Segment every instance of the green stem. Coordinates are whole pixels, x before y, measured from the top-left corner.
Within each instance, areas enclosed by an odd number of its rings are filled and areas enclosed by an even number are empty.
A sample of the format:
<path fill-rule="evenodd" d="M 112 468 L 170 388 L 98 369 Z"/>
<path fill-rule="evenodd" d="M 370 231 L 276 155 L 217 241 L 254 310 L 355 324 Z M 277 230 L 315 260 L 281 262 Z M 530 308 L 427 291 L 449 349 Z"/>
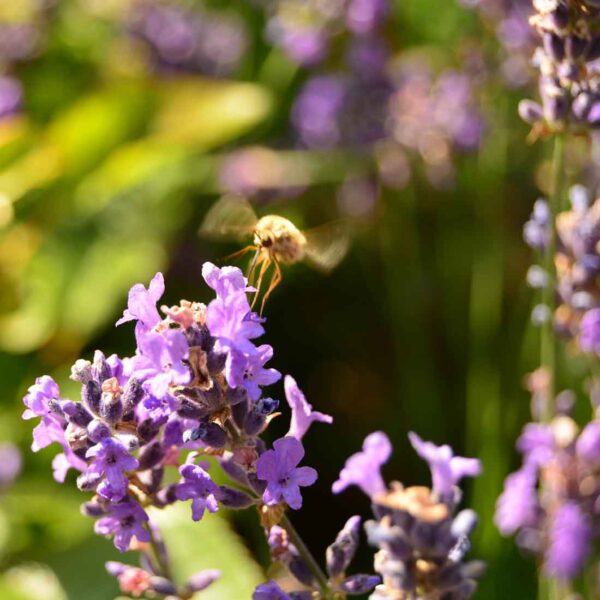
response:
<path fill-rule="evenodd" d="M 553 157 L 553 180 L 549 203 L 550 218 L 549 227 L 549 239 L 544 258 L 544 264 L 548 279 L 547 285 L 543 289 L 543 303 L 549 308 L 550 316 L 542 326 L 541 335 L 541 365 L 546 369 L 548 377 L 548 384 L 547 397 L 543 412 L 543 420 L 548 423 L 554 415 L 556 380 L 556 340 L 554 326 L 556 273 L 554 261 L 556 250 L 556 216 L 561 209 L 561 205 L 565 176 L 565 134 L 556 134 Z"/>
<path fill-rule="evenodd" d="M 150 534 L 150 545 L 152 549 L 157 565 L 160 571 L 160 575 L 171 581 L 172 581 L 172 575 L 168 559 L 162 551 L 161 552 L 160 546 L 152 527 L 147 527 Z"/>
<path fill-rule="evenodd" d="M 308 567 L 315 579 L 325 598 L 331 598 L 331 592 L 327 578 L 321 568 L 285 513 L 281 520 L 281 525 L 287 532 L 291 542 L 296 548 Z"/>

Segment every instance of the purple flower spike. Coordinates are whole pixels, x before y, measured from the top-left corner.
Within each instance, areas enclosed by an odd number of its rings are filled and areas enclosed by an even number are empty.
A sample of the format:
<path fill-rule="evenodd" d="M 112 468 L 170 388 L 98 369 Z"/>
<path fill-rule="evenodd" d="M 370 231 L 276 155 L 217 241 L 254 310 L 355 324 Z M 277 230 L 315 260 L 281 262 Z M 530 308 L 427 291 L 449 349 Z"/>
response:
<path fill-rule="evenodd" d="M 36 379 L 36 383 L 28 389 L 28 394 L 24 397 L 23 401 L 27 408 L 23 413 L 22 418 L 26 420 L 38 417 L 42 419 L 39 425 L 34 428 L 32 450 L 36 452 L 54 442 L 64 443 L 64 436 L 63 431 L 64 419 L 50 410 L 49 402 L 59 400 L 59 388 L 55 381 L 50 377 L 46 375 Z"/>
<path fill-rule="evenodd" d="M 570 580 L 577 576 L 581 570 L 591 550 L 591 543 L 592 529 L 587 517 L 574 502 L 568 502 L 556 510 L 550 532 L 550 543 L 545 556 L 545 570 L 551 576 L 564 580 Z"/>
<path fill-rule="evenodd" d="M 151 281 L 147 289 L 140 283 L 136 284 L 130 289 L 128 297 L 128 307 L 124 312 L 122 318 L 116 322 L 116 326 L 132 320 L 136 320 L 143 325 L 144 329 L 150 329 L 160 322 L 161 318 L 157 309 L 156 304 L 163 294 L 165 290 L 163 273 L 158 272 Z"/>
<path fill-rule="evenodd" d="M 145 523 L 149 520 L 148 516 L 140 505 L 130 500 L 127 500 L 122 503 L 111 505 L 109 509 L 109 515 L 98 520 L 95 525 L 95 533 L 106 536 L 114 535 L 114 544 L 119 551 L 124 552 L 128 550 L 132 537 L 136 537 L 139 542 L 151 542 L 151 537 L 149 531 L 144 527 Z"/>
<path fill-rule="evenodd" d="M 306 400 L 305 396 L 298 386 L 296 382 L 291 376 L 287 375 L 284 380 L 284 386 L 287 401 L 292 411 L 290 428 L 287 435 L 301 440 L 313 422 L 320 422 L 330 424 L 333 422 L 333 418 L 329 415 L 317 411 L 313 411 L 311 406 Z"/>
<path fill-rule="evenodd" d="M 215 494 L 218 494 L 219 490 L 218 486 L 214 483 L 207 472 L 200 466 L 192 464 L 185 464 L 179 469 L 184 480 L 176 487 L 176 495 L 179 500 L 185 500 L 192 499 L 192 517 L 194 521 L 199 521 L 203 516 L 206 509 L 212 513 L 217 512 L 219 507 Z"/>
<path fill-rule="evenodd" d="M 409 439 L 413 447 L 419 456 L 428 462 L 432 473 L 433 491 L 443 498 L 453 494 L 453 488 L 463 477 L 468 476 L 474 477 L 481 473 L 481 462 L 477 459 L 454 456 L 451 448 L 447 445 L 437 446 L 433 443 L 424 441 L 414 432 L 409 432 Z"/>
<path fill-rule="evenodd" d="M 255 590 L 252 597 L 252 600 L 291 600 L 291 597 L 280 588 L 275 581 L 271 580 L 271 581 L 259 585 Z"/>
<path fill-rule="evenodd" d="M 535 470 L 530 465 L 523 468 L 511 474 L 506 478 L 503 492 L 498 499 L 496 506 L 495 522 L 502 535 L 511 535 L 521 528 L 535 525 L 539 509 Z"/>
<path fill-rule="evenodd" d="M 127 492 L 128 480 L 123 472 L 137 469 L 139 465 L 138 460 L 132 456 L 124 445 L 114 438 L 106 438 L 87 451 L 86 457 L 95 459 L 85 473 L 89 476 L 105 477 L 96 490 L 99 495 L 113 502 L 121 500 Z"/>
<path fill-rule="evenodd" d="M 293 437 L 285 437 L 274 441 L 273 449 L 265 452 L 260 456 L 257 462 L 257 478 L 267 482 L 267 486 L 263 496 L 263 501 L 269 506 L 278 504 L 280 502 L 286 502 L 291 508 L 297 510 L 302 506 L 302 498 L 300 492 L 300 487 L 313 485 L 317 478 L 317 471 L 310 467 L 297 467 L 304 455 L 304 449 L 301 442 Z"/>
<path fill-rule="evenodd" d="M 365 438 L 362 451 L 351 456 L 346 462 L 344 467 L 340 473 L 339 478 L 332 486 L 333 493 L 339 493 L 351 485 L 355 485 L 361 488 L 365 494 L 371 497 L 385 491 L 386 487 L 380 472 L 381 465 L 389 459 L 392 450 L 389 438 L 382 432 L 374 432 Z"/>

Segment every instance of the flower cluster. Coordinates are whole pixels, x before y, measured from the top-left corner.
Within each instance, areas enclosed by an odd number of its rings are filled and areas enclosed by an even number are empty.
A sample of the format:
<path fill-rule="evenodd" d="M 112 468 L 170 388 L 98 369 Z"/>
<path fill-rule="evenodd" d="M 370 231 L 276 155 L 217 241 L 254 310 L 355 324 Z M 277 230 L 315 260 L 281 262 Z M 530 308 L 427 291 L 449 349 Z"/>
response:
<path fill-rule="evenodd" d="M 560 413 L 548 424 L 532 423 L 526 425 L 516 445 L 523 457 L 522 467 L 507 477 L 503 493 L 498 500 L 496 512 L 496 525 L 505 536 L 517 533 L 517 543 L 526 550 L 542 558 L 546 573 L 565 581 L 573 580 L 582 570 L 591 553 L 598 529 L 598 506 L 600 502 L 600 422 L 594 419 L 580 431 L 572 418 Z"/>
<path fill-rule="evenodd" d="M 464 476 L 477 476 L 482 470 L 479 460 L 455 456 L 449 446 L 438 446 L 424 441 L 414 433 L 409 434 L 410 441 L 418 455 L 429 463 L 433 482 L 432 489 L 420 486 L 406 488 L 394 481 L 388 488 L 383 479 L 380 470 L 391 454 L 391 441 L 381 432 L 375 432 L 365 439 L 362 451 L 350 457 L 333 486 L 333 492 L 338 493 L 350 485 L 357 485 L 371 498 L 375 518 L 365 524 L 369 543 L 378 549 L 374 564 L 383 581 L 369 598 L 376 600 L 413 598 L 427 600 L 439 598 L 456 599 L 468 598 L 475 592 L 477 578 L 483 573 L 483 565 L 480 561 L 462 562 L 470 546 L 468 538 L 478 519 L 473 511 L 466 509 L 456 513 L 460 498 L 460 491 L 456 486 Z"/>
<path fill-rule="evenodd" d="M 364 36 L 372 35 L 382 24 L 390 10 L 389 0 L 343 0 L 339 2 L 324 2 L 317 0 L 262 0 L 268 14 L 267 37 L 277 46 L 281 47 L 290 59 L 302 65 L 313 65 L 322 61 L 327 56 L 332 38 L 347 30 L 353 35 Z"/>
<path fill-rule="evenodd" d="M 201 7 L 187 8 L 175 3 L 166 3 L 153 0 L 144 0 L 134 4 L 127 21 L 127 27 L 130 33 L 144 42 L 150 51 L 152 61 L 158 69 L 174 70 L 220 76 L 232 73 L 240 62 L 247 45 L 247 36 L 243 22 L 233 14 L 222 11 L 210 11 Z"/>
<path fill-rule="evenodd" d="M 64 450 L 53 460 L 55 479 L 63 482 L 70 467 L 79 472 L 77 487 L 95 494 L 82 510 L 96 519 L 95 532 L 111 538 L 122 553 L 131 548 L 145 549 L 150 541 L 156 551 L 158 534 L 149 517 L 148 507 L 162 508 L 177 501 L 191 501 L 192 520 L 200 520 L 206 512 L 217 512 L 221 506 L 237 509 L 257 505 L 266 520 L 277 521 L 287 506 L 297 510 L 302 504 L 300 487 L 312 485 L 318 476 L 314 468 L 299 466 L 304 454 L 301 440 L 313 422 L 331 423 L 330 416 L 314 411 L 291 376 L 285 377 L 285 393 L 292 412 L 289 433 L 268 449 L 260 436 L 280 402 L 263 395 L 262 388 L 280 380 L 280 372 L 266 366 L 274 351 L 268 344 L 257 345 L 252 341 L 264 334 L 264 320 L 252 312 L 247 295 L 252 292 L 240 270 L 233 267 L 219 268 L 207 262 L 202 269 L 205 281 L 217 297 L 207 305 L 185 301 L 176 306 L 162 306 L 163 318 L 156 307 L 164 291 L 163 275 L 158 273 L 147 288 L 137 283 L 129 292 L 128 307 L 116 325 L 135 321 L 136 354 L 126 359 L 96 351 L 93 361 L 77 360 L 70 376 L 82 386 L 80 403 L 62 398 L 57 383 L 49 375 L 38 378 L 25 397 L 25 419 L 41 418 L 34 431 L 34 452 L 56 441 Z M 144 570 L 112 566 L 122 586 L 139 585 L 171 597 L 176 584 L 156 579 L 168 577 L 166 570 L 149 566 Z M 208 473 L 209 465 L 202 457 L 214 457 L 237 486 L 217 485 Z M 179 470 L 179 482 L 168 484 L 167 469 Z M 185 585 L 200 589 L 198 582 Z"/>
<path fill-rule="evenodd" d="M 508 86 L 516 88 L 531 83 L 531 73 L 530 58 L 535 46 L 535 37 L 527 21 L 532 13 L 532 5 L 531 0 L 458 0 L 460 4 L 468 8 L 477 10 L 486 26 L 493 30 L 500 44 L 502 51 L 499 67 L 500 74 Z"/>
<path fill-rule="evenodd" d="M 594 2 L 586 0 L 571 2 L 564 0 L 534 0 L 533 5 L 537 12 L 531 18 L 531 23 L 539 34 L 542 43 L 535 53 L 534 61 L 540 72 L 539 84 L 541 104 L 528 100 L 522 101 L 518 109 L 523 119 L 538 126 L 543 131 L 562 131 L 568 126 L 577 131 L 589 131 L 600 126 L 600 72 L 594 64 L 600 57 L 600 37 L 597 32 L 600 21 L 600 7 Z"/>

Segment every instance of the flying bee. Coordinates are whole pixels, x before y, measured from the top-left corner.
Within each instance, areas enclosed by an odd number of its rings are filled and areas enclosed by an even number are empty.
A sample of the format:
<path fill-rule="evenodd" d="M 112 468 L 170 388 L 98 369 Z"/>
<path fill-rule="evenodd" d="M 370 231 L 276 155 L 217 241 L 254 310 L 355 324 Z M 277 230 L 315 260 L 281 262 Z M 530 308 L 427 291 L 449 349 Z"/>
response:
<path fill-rule="evenodd" d="M 242 240 L 251 236 L 253 242 L 229 257 L 239 257 L 253 251 L 247 274 L 249 285 L 256 288 L 254 304 L 266 279 L 271 278 L 261 304 L 261 315 L 268 298 L 282 280 L 281 264 L 292 264 L 305 261 L 323 272 L 329 272 L 344 258 L 349 246 L 349 237 L 347 228 L 340 223 L 331 223 L 303 232 L 289 220 L 279 215 L 268 215 L 258 218 L 251 205 L 245 198 L 232 196 L 223 196 L 208 212 L 200 228 L 199 235 L 212 238 L 224 238 Z M 269 275 L 271 265 L 273 269 Z"/>

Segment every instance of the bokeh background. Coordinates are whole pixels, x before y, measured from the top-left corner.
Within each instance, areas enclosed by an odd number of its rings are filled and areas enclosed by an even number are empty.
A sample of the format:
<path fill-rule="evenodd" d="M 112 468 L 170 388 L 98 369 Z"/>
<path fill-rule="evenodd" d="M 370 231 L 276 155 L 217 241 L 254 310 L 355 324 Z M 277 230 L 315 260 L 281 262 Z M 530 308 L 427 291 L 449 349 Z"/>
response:
<path fill-rule="evenodd" d="M 532 45 L 527 28 L 528 1 L 396 0 L 392 1 L 296 0 L 0 0 L 0 440 L 0 597 L 6 600 L 106 600 L 119 594 L 102 565 L 117 554 L 111 543 L 93 535 L 93 522 L 78 513 L 83 496 L 71 480 L 60 486 L 51 477 L 52 450 L 30 453 L 31 425 L 20 420 L 23 394 L 38 374 L 51 373 L 68 393 L 70 365 L 80 356 L 89 358 L 96 348 L 127 355 L 135 349 L 131 327 L 113 327 L 125 305 L 128 288 L 162 270 L 167 280 L 166 304 L 210 298 L 200 276 L 203 261 L 222 262 L 238 245 L 200 238 L 197 231 L 208 209 L 225 192 L 248 196 L 259 214 L 283 213 L 304 229 L 337 219 L 347 223 L 353 239 L 348 256 L 328 277 L 301 264 L 284 270 L 284 279 L 267 306 L 267 341 L 275 347 L 273 366 L 294 376 L 317 409 L 335 416 L 333 427 L 316 425 L 306 438 L 307 461 L 321 473 L 317 484 L 306 491 L 303 510 L 292 518 L 319 557 L 349 515 L 369 513 L 368 500 L 356 489 L 334 498 L 329 490 L 347 456 L 356 451 L 367 433 L 381 428 L 393 439 L 395 451 L 384 475 L 409 484 L 429 484 L 429 474 L 407 443 L 408 430 L 484 461 L 485 474 L 467 485 L 465 500 L 481 514 L 472 553 L 490 565 L 477 598 L 534 597 L 534 565 L 497 532 L 491 519 L 505 473 L 515 466 L 514 441 L 530 410 L 522 378 L 537 363 L 537 332 L 528 324 L 533 295 L 523 282 L 531 257 L 522 240 L 522 226 L 545 183 L 545 143 L 527 143 L 528 127 L 517 119 L 516 103 L 535 89 L 528 66 Z M 178 543 L 180 570 L 221 567 L 225 579 L 202 597 L 242 600 L 264 576 L 265 544 L 254 514 L 220 514 L 195 525 L 183 514 L 165 515 L 166 532 Z M 373 554 L 365 544 L 355 566 L 367 570 Z M 269 430 L 273 436 L 285 433 L 283 419 Z"/>

